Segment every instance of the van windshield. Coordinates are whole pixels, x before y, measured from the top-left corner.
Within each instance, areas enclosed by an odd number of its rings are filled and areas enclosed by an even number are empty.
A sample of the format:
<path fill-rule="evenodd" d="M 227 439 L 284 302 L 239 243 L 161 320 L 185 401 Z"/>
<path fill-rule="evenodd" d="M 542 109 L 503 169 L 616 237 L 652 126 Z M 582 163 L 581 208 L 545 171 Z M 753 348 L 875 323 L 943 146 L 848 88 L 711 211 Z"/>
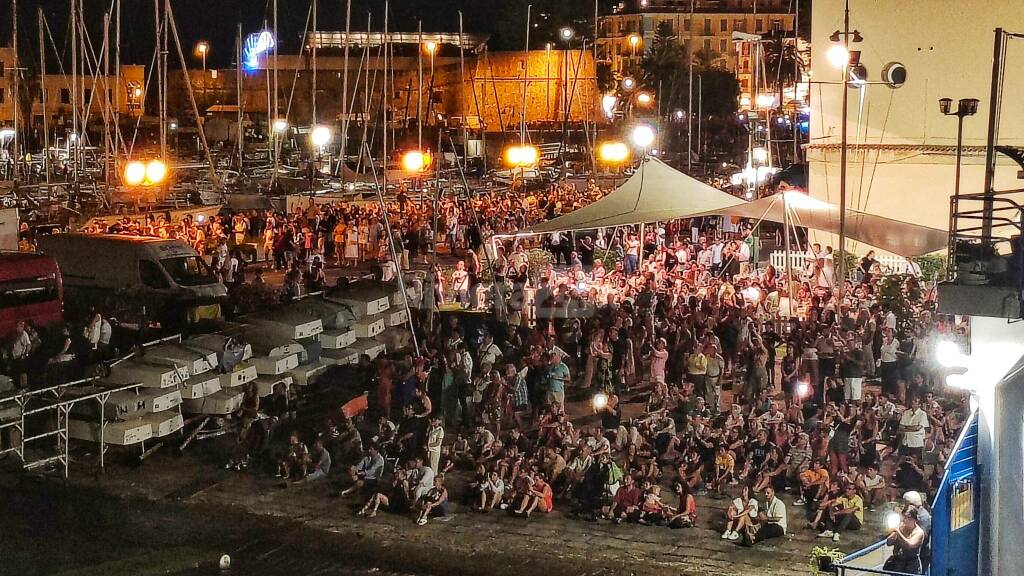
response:
<path fill-rule="evenodd" d="M 208 265 L 197 255 L 160 259 L 161 264 L 170 276 L 179 286 L 194 286 L 212 284 L 216 282 Z"/>

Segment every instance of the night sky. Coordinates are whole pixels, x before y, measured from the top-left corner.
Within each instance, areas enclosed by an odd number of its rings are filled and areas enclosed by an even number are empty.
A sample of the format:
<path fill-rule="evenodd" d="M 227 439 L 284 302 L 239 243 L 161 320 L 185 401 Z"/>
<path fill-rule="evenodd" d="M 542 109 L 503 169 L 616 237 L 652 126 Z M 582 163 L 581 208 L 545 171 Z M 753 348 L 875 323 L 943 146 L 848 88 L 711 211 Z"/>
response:
<path fill-rule="evenodd" d="M 532 3 L 535 21 L 539 26 L 532 35 L 531 44 L 538 47 L 555 39 L 553 30 L 574 19 L 581 34 L 592 26 L 593 0 L 434 0 L 393 0 L 391 4 L 391 29 L 415 31 L 418 19 L 422 19 L 424 31 L 458 31 L 458 10 L 464 11 L 464 31 L 491 34 L 491 49 L 522 48 L 526 3 Z M 231 67 L 236 25 L 240 21 L 246 34 L 258 29 L 272 16 L 271 0 L 173 0 L 173 7 L 184 48 L 188 51 L 200 38 L 211 42 L 209 66 Z M 23 57 L 38 61 L 37 8 L 42 6 L 60 53 L 69 54 L 66 40 L 69 0 L 18 0 L 20 40 Z M 153 30 L 153 0 L 122 0 L 122 60 L 127 63 L 149 63 L 152 56 Z M 309 0 L 279 0 L 279 27 L 282 53 L 294 53 L 299 44 L 309 7 Z M 368 11 L 372 11 L 375 30 L 383 24 L 383 0 L 352 0 L 352 30 L 364 30 Z M 319 29 L 344 30 L 345 0 L 321 0 L 318 6 Z M 102 14 L 112 6 L 111 0 L 82 0 L 90 31 L 98 47 L 102 26 Z M 0 23 L 0 39 L 7 45 L 10 35 L 10 0 L 5 0 Z M 600 0 L 603 12 L 614 0 Z M 54 59 L 51 46 L 47 59 Z"/>

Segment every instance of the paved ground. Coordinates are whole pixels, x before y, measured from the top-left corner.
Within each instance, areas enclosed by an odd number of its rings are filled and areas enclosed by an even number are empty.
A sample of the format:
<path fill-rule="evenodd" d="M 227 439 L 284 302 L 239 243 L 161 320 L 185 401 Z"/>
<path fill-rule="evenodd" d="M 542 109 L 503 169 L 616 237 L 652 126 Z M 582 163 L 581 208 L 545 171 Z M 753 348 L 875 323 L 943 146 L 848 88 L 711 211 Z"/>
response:
<path fill-rule="evenodd" d="M 805 528 L 797 510 L 790 505 L 789 536 L 748 549 L 720 539 L 729 498 L 698 497 L 699 526 L 682 530 L 601 522 L 590 523 L 567 517 L 564 503 L 556 503 L 556 512 L 524 520 L 501 513 L 477 514 L 457 505 L 453 520 L 417 527 L 407 518 L 382 513 L 373 519 L 358 519 L 353 513 L 363 502 L 335 497 L 336 490 L 325 482 L 285 487 L 265 476 L 223 470 L 233 439 L 225 436 L 196 442 L 183 455 L 166 448 L 136 467 L 126 453 L 111 452 L 105 473 L 96 474 L 94 454 L 77 453 L 68 486 L 35 481 L 16 470 L 12 457 L 0 463 L 0 491 L 18 496 L 0 507 L 0 566 L 6 557 L 13 574 L 119 575 L 162 574 L 206 574 L 222 551 L 240 556 L 247 575 L 357 574 L 356 568 L 423 574 L 517 574 L 538 570 L 546 574 L 673 574 L 787 576 L 809 573 L 808 556 L 814 545 L 831 545 Z M 849 553 L 877 539 L 881 533 L 881 512 L 869 513 L 864 531 L 846 534 L 838 547 Z M 586 398 L 579 398 L 567 408 L 586 424 Z M 44 564 L 31 560 L 38 554 L 47 555 L 50 541 L 57 547 Z M 97 545 L 108 553 L 83 554 Z M 464 477 L 453 478 L 455 494 Z M 627 413 L 639 410 L 639 404 L 630 404 Z M 57 518 L 39 525 L 36 518 Z"/>
<path fill-rule="evenodd" d="M 80 453 L 72 470 L 72 489 L 161 505 L 167 523 L 190 522 L 197 514 L 220 526 L 220 531 L 244 533 L 255 523 L 273 521 L 271 535 L 292 534 L 301 552 L 309 539 L 319 540 L 329 534 L 346 550 L 359 550 L 357 565 L 422 574 L 447 573 L 500 575 L 518 573 L 535 568 L 554 574 L 664 574 L 667 569 L 675 574 L 785 576 L 809 573 L 807 558 L 814 545 L 832 545 L 805 528 L 797 510 L 790 505 L 790 536 L 748 549 L 720 539 L 729 498 L 698 497 L 699 526 L 681 530 L 635 525 L 613 525 L 605 521 L 588 523 L 565 515 L 566 503 L 556 502 L 556 512 L 524 520 L 499 512 L 477 514 L 457 505 L 454 519 L 417 528 L 408 518 L 382 513 L 373 519 L 360 519 L 353 514 L 363 501 L 333 496 L 338 491 L 325 482 L 284 487 L 270 477 L 222 469 L 233 441 L 231 435 L 199 441 L 179 456 L 169 449 L 157 453 L 140 466 L 127 465 L 128 455 L 113 453 L 108 461 L 114 461 L 103 474 L 95 474 L 95 457 Z M 881 512 L 867 513 L 868 527 L 859 533 L 847 533 L 838 547 L 849 553 L 871 542 L 881 534 Z M 137 574 L 114 561 L 104 575 Z M 210 536 L 202 536 L 196 547 L 212 555 Z M 584 414 L 584 398 L 570 404 L 570 413 Z M 451 480 L 456 495 L 466 477 L 460 473 Z M 298 565 L 295 575 L 318 573 Z M 133 515 L 122 520 L 131 526 Z M 783 497 L 791 505 L 792 496 Z"/>

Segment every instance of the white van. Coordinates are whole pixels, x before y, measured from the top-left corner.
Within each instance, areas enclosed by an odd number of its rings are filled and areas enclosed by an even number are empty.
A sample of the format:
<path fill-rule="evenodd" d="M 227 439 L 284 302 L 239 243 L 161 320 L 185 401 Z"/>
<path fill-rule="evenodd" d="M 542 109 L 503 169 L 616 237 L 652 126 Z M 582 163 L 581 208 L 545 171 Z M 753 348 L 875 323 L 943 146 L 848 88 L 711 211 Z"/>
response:
<path fill-rule="evenodd" d="M 227 289 L 214 275 L 202 257 L 189 245 L 179 240 L 135 236 L 104 234 L 72 234 L 41 236 L 38 243 L 40 251 L 56 259 L 66 287 L 111 290 L 138 288 L 148 289 L 183 304 L 200 305 L 216 303 L 227 296 Z"/>

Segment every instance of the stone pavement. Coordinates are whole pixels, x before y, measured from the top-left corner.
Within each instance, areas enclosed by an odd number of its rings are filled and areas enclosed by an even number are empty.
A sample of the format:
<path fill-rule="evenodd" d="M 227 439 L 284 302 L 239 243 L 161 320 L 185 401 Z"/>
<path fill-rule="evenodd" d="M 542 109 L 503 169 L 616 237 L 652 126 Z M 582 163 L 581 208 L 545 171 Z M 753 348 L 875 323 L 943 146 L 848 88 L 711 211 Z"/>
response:
<path fill-rule="evenodd" d="M 335 497 L 336 489 L 324 482 L 293 485 L 285 489 L 279 482 L 249 473 L 225 471 L 221 465 L 231 440 L 220 437 L 180 456 L 160 452 L 136 469 L 111 465 L 104 474 L 90 478 L 80 471 L 72 473 L 72 482 L 99 489 L 123 498 L 141 498 L 193 507 L 226 508 L 237 511 L 295 521 L 310 527 L 356 538 L 361 546 L 377 551 L 381 568 L 395 567 L 431 573 L 435 570 L 464 574 L 487 573 L 521 573 L 534 566 L 548 573 L 583 574 L 664 574 L 666 570 L 676 574 L 786 576 L 809 574 L 808 557 L 814 545 L 834 545 L 806 529 L 790 504 L 790 535 L 748 549 L 720 539 L 728 499 L 698 498 L 699 526 L 689 529 L 672 530 L 662 527 L 583 521 L 567 517 L 557 501 L 555 512 L 522 520 L 497 511 L 485 515 L 456 505 L 454 518 L 447 522 L 434 521 L 419 528 L 408 518 L 382 512 L 374 519 L 361 519 L 354 515 L 362 500 Z M 837 546 L 848 553 L 870 543 L 881 534 L 880 515 L 868 512 L 868 526 L 859 533 L 847 533 Z"/>

